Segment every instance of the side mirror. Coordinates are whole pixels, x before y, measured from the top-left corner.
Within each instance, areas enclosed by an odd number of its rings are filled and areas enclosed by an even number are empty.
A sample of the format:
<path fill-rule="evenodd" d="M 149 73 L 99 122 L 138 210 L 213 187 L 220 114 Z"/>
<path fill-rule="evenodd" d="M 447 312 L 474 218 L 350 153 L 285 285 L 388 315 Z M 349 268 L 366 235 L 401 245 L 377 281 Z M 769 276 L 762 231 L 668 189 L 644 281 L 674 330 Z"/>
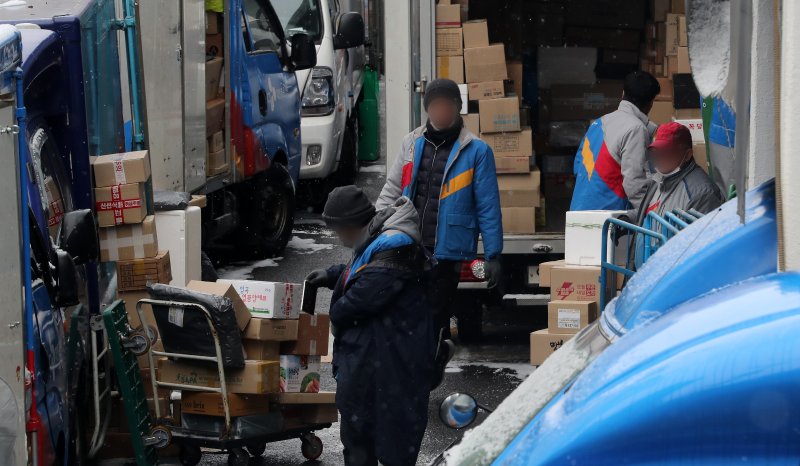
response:
<path fill-rule="evenodd" d="M 99 252 L 98 228 L 94 215 L 90 209 L 86 209 L 68 212 L 63 216 L 59 239 L 59 247 L 68 253 L 76 265 L 81 265 L 97 259 Z"/>
<path fill-rule="evenodd" d="M 441 421 L 447 426 L 454 429 L 460 429 L 468 426 L 474 422 L 477 417 L 479 406 L 476 400 L 470 395 L 462 393 L 453 393 L 446 397 L 441 404 L 439 410 L 439 416 Z"/>
<path fill-rule="evenodd" d="M 57 272 L 58 278 L 56 286 L 56 291 L 53 304 L 58 307 L 66 307 L 79 304 L 79 289 L 77 268 L 70 254 L 62 249 L 56 249 Z"/>
<path fill-rule="evenodd" d="M 339 18 L 336 33 L 333 38 L 334 49 L 343 49 L 355 47 L 363 45 L 365 41 L 365 27 L 363 18 L 360 13 L 350 12 L 342 14 Z"/>
<path fill-rule="evenodd" d="M 293 70 L 304 70 L 312 68 L 316 65 L 317 58 L 316 49 L 316 45 L 310 35 L 299 33 L 291 36 L 291 59 Z"/>

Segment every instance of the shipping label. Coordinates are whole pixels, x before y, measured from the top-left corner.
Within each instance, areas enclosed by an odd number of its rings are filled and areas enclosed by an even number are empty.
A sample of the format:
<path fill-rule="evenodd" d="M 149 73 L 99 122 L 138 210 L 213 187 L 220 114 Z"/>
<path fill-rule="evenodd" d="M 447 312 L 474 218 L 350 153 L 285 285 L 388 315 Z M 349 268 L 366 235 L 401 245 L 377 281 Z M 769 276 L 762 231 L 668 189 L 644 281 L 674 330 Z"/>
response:
<path fill-rule="evenodd" d="M 572 329 L 576 330 L 580 328 L 580 311 L 575 309 L 565 309 L 559 308 L 557 314 L 557 327 L 560 329 Z"/>

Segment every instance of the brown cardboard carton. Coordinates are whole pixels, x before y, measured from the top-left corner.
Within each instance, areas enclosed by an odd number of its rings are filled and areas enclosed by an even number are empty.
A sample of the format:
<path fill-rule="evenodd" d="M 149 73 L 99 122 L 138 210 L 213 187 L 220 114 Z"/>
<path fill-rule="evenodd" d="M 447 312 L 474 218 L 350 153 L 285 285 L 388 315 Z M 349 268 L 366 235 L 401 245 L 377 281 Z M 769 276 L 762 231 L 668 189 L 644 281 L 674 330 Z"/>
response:
<path fill-rule="evenodd" d="M 111 227 L 126 224 L 134 224 L 141 223 L 147 215 L 147 199 L 145 183 L 133 183 L 104 187 L 94 188 L 95 205 L 98 227 Z"/>
<path fill-rule="evenodd" d="M 246 360 L 244 369 L 228 370 L 224 372 L 229 393 L 246 394 L 260 394 L 275 393 L 280 390 L 280 371 L 278 361 L 260 361 Z M 219 388 L 220 384 L 219 376 L 216 366 L 194 364 L 169 360 L 163 357 L 157 361 L 158 377 L 161 382 L 181 384 L 200 387 Z"/>
<path fill-rule="evenodd" d="M 532 131 L 528 126 L 517 132 L 482 134 L 481 137 L 492 149 L 495 157 L 526 157 L 534 155 Z"/>
<path fill-rule="evenodd" d="M 563 334 L 575 334 L 597 319 L 598 315 L 598 303 L 593 301 L 569 301 L 553 300 L 548 305 L 548 331 Z"/>
<path fill-rule="evenodd" d="M 466 49 L 482 47 L 489 47 L 489 42 L 488 23 L 484 18 L 463 23 L 463 28 L 464 48 Z"/>
<path fill-rule="evenodd" d="M 530 164 L 531 160 L 529 156 L 527 157 L 512 156 L 510 157 L 495 157 L 495 166 L 497 174 L 521 174 L 530 172 Z"/>
<path fill-rule="evenodd" d="M 436 6 L 436 20 L 435 24 L 436 28 L 461 28 L 461 20 L 460 5 L 440 4 Z"/>
<path fill-rule="evenodd" d="M 283 411 L 284 419 L 284 428 L 291 427 L 302 427 L 311 424 L 323 424 L 334 423 L 338 421 L 338 411 L 335 404 L 319 404 L 315 405 L 291 405 L 285 406 Z"/>
<path fill-rule="evenodd" d="M 222 17 L 220 13 L 215 12 L 206 10 L 205 15 L 205 34 L 217 34 L 221 32 L 220 23 Z"/>
<path fill-rule="evenodd" d="M 653 103 L 653 106 L 648 116 L 650 120 L 658 124 L 664 124 L 672 121 L 672 115 L 674 110 L 672 101 L 657 101 Z"/>
<path fill-rule="evenodd" d="M 541 172 L 535 167 L 530 173 L 524 174 L 517 174 L 499 175 L 497 178 L 501 207 L 540 207 L 540 192 Z"/>
<path fill-rule="evenodd" d="M 219 131 L 208 137 L 208 152 L 214 152 L 221 151 L 225 149 L 225 140 L 223 131 Z"/>
<path fill-rule="evenodd" d="M 539 283 L 541 287 L 551 287 L 551 272 L 554 267 L 561 266 L 565 265 L 565 261 L 563 260 L 552 261 L 540 263 L 538 267 Z"/>
<path fill-rule="evenodd" d="M 298 339 L 299 319 L 275 319 L 267 318 L 263 319 L 258 317 L 252 318 L 243 333 L 243 338 L 265 341 L 292 341 Z"/>
<path fill-rule="evenodd" d="M 503 232 L 505 234 L 534 234 L 536 230 L 536 218 L 535 207 L 501 207 Z"/>
<path fill-rule="evenodd" d="M 702 119 L 702 110 L 698 108 L 690 108 L 688 109 L 675 109 L 674 114 L 674 118 L 677 120 L 691 120 Z"/>
<path fill-rule="evenodd" d="M 479 114 L 469 114 L 465 115 L 462 115 L 465 127 L 471 132 L 475 135 L 480 135 L 480 118 Z"/>
<path fill-rule="evenodd" d="M 499 99 L 483 100 L 480 101 L 480 124 L 482 133 L 512 132 L 521 130 L 519 106 L 519 101 L 518 97 L 508 97 Z"/>
<path fill-rule="evenodd" d="M 160 251 L 155 257 L 151 258 L 138 259 L 123 261 L 117 261 L 116 265 L 117 275 L 117 285 L 119 291 L 128 291 L 145 290 L 148 283 L 157 283 L 168 284 L 172 279 L 169 251 Z"/>
<path fill-rule="evenodd" d="M 206 103 L 206 137 L 210 136 L 217 132 L 222 130 L 224 126 L 223 121 L 225 106 L 225 98 L 217 98 L 211 100 Z"/>
<path fill-rule="evenodd" d="M 599 266 L 566 266 L 554 267 L 551 271 L 551 299 L 556 300 L 585 301 L 599 301 L 600 297 L 600 286 L 599 279 L 601 270 Z"/>
<path fill-rule="evenodd" d="M 208 176 L 212 176 L 227 172 L 229 169 L 229 165 L 227 162 L 225 151 L 221 150 L 216 152 L 210 152 L 207 154 L 206 175 Z"/>
<path fill-rule="evenodd" d="M 131 328 L 135 329 L 141 327 L 142 323 L 136 310 L 137 303 L 141 300 L 150 298 L 149 293 L 145 290 L 136 290 L 138 291 L 119 292 L 116 297 L 124 302 L 125 308 Z M 142 309 L 147 325 L 156 326 L 156 322 L 153 313 L 152 307 L 149 305 L 143 305 Z"/>
<path fill-rule="evenodd" d="M 552 85 L 551 90 L 551 121 L 572 121 L 593 119 L 614 111 L 618 108 L 622 95 L 622 81 L 607 81 L 590 85 Z"/>
<path fill-rule="evenodd" d="M 666 23 L 666 55 L 671 56 L 676 56 L 678 52 L 678 47 L 680 46 L 679 33 L 679 29 L 680 15 L 672 13 L 668 13 Z"/>
<path fill-rule="evenodd" d="M 265 341 L 259 340 L 243 339 L 242 342 L 245 353 L 247 359 L 258 360 L 279 360 L 280 354 L 280 342 L 274 341 Z"/>
<path fill-rule="evenodd" d="M 505 86 L 503 81 L 488 81 L 490 82 L 474 83 L 468 84 L 469 92 L 469 100 L 474 101 L 478 101 L 488 99 L 493 99 L 505 97 Z"/>
<path fill-rule="evenodd" d="M 209 57 L 219 57 L 224 58 L 225 53 L 224 49 L 223 34 L 218 32 L 217 34 L 208 34 L 205 36 L 206 56 Z"/>
<path fill-rule="evenodd" d="M 682 74 L 691 73 L 691 69 L 690 65 L 688 47 L 682 46 L 678 48 L 677 59 L 677 63 L 676 70 L 674 70 L 674 74 Z"/>
<path fill-rule="evenodd" d="M 531 364 L 537 366 L 541 365 L 548 357 L 562 346 L 567 341 L 575 335 L 573 334 L 561 334 L 551 333 L 546 329 L 532 332 L 530 337 L 531 355 Z"/>
<path fill-rule="evenodd" d="M 437 66 L 437 77 L 442 78 L 450 79 L 459 84 L 465 84 L 464 75 L 464 67 L 463 56 L 444 56 L 436 58 Z"/>
<path fill-rule="evenodd" d="M 187 284 L 186 288 L 190 290 L 213 295 L 226 297 L 232 301 L 237 323 L 240 330 L 244 331 L 251 319 L 251 313 L 234 288 L 230 284 L 214 282 L 208 282 L 192 280 Z"/>
<path fill-rule="evenodd" d="M 113 228 L 99 228 L 100 258 L 101 262 L 138 259 L 150 257 L 154 257 L 158 252 L 158 243 L 154 216 L 146 216 L 140 224 L 121 225 Z"/>
<path fill-rule="evenodd" d="M 436 57 L 453 56 L 463 56 L 462 28 L 452 28 L 450 29 L 436 29 Z"/>
<path fill-rule="evenodd" d="M 205 71 L 205 79 L 206 101 L 210 101 L 218 96 L 223 66 L 223 59 L 219 57 L 215 57 L 206 62 Z"/>
<path fill-rule="evenodd" d="M 295 341 L 286 342 L 281 344 L 281 354 L 286 355 L 327 355 L 330 330 L 330 318 L 326 315 L 312 315 L 304 313 L 300 313 L 299 320 L 298 335 Z"/>
<path fill-rule="evenodd" d="M 296 393 L 285 393 L 269 394 L 271 402 L 284 405 L 287 404 L 334 404 L 336 392 L 329 392 L 321 391 L 317 393 L 306 393 L 302 392 Z"/>
<path fill-rule="evenodd" d="M 657 22 L 662 22 L 666 20 L 666 15 L 670 10 L 670 0 L 651 0 L 651 11 L 653 15 L 653 20 Z"/>
<path fill-rule="evenodd" d="M 704 171 L 708 173 L 708 162 L 706 144 L 694 144 L 693 146 L 694 158 L 696 162 Z"/>
<path fill-rule="evenodd" d="M 515 95 L 517 95 L 521 99 L 523 99 L 523 80 L 524 70 L 523 63 L 515 61 L 511 61 L 507 63 L 508 76 L 510 80 L 512 80 Z"/>
<path fill-rule="evenodd" d="M 90 161 L 94 176 L 94 187 L 98 188 L 137 183 L 144 183 L 150 179 L 151 171 L 149 155 L 149 151 L 144 150 L 140 151 L 113 154 L 96 157 L 90 157 Z"/>
<path fill-rule="evenodd" d="M 660 86 L 660 93 L 656 97 L 655 101 L 664 101 L 673 102 L 673 89 L 672 82 L 670 78 L 658 77 L 657 80 Z"/>
<path fill-rule="evenodd" d="M 684 15 L 686 12 L 686 0 L 670 0 L 670 12 L 672 13 Z"/>
<path fill-rule="evenodd" d="M 686 17 L 687 16 L 683 15 L 678 18 L 678 39 L 680 47 L 688 47 L 688 41 L 687 26 Z"/>
<path fill-rule="evenodd" d="M 213 416 L 224 416 L 225 414 L 222 397 L 220 393 L 211 393 L 195 392 L 186 390 L 182 392 L 181 401 L 181 411 L 184 413 L 199 414 Z M 269 395 L 259 395 L 237 394 L 232 393 L 228 395 L 228 405 L 230 416 L 235 417 L 267 413 L 269 412 Z"/>
<path fill-rule="evenodd" d="M 493 81 L 502 81 L 508 78 L 505 57 L 505 52 L 504 45 L 501 43 L 482 47 L 472 48 L 464 50 L 465 72 L 466 79 L 468 83 Z"/>

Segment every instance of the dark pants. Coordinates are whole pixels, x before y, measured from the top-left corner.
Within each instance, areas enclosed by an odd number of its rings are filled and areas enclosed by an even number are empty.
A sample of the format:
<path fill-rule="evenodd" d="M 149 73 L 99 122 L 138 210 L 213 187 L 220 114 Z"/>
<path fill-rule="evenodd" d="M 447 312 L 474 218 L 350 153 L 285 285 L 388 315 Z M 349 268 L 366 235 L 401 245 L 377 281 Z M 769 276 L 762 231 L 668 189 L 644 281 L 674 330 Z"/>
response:
<path fill-rule="evenodd" d="M 450 319 L 453 314 L 453 305 L 460 277 L 461 265 L 460 261 L 441 260 L 428 272 L 427 281 L 428 297 L 433 311 L 434 329 L 434 336 L 437 341 L 443 328 L 445 336 L 449 337 L 450 323 Z"/>
<path fill-rule="evenodd" d="M 377 466 L 379 461 L 382 466 L 415 466 L 425 428 L 427 412 L 424 418 L 416 426 L 397 426 L 400 428 L 389 438 L 376 438 L 376 434 L 380 435 L 380 429 L 360 423 L 353 423 L 342 415 L 340 423 L 340 437 L 344 448 L 343 453 L 345 466 Z"/>

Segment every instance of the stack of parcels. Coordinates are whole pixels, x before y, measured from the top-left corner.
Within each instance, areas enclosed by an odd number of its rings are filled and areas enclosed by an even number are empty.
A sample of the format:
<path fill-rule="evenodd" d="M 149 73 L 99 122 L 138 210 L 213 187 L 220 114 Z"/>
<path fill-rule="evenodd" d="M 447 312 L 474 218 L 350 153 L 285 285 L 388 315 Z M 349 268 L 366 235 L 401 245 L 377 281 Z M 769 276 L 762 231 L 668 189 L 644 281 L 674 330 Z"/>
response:
<path fill-rule="evenodd" d="M 207 152 L 206 173 L 209 177 L 227 172 L 229 168 L 225 150 L 224 117 L 225 106 L 224 69 L 224 48 L 223 19 L 221 14 L 211 11 L 206 11 L 206 53 L 205 76 L 206 118 Z"/>
<path fill-rule="evenodd" d="M 602 226 L 607 219 L 622 212 L 614 211 L 572 211 L 566 213 L 565 247 L 565 260 L 546 262 L 539 265 L 539 275 L 540 287 L 550 287 L 551 302 L 548 307 L 548 328 L 531 333 L 531 364 L 539 365 L 566 341 L 596 319 L 602 310 L 598 308 L 601 288 L 600 282 L 602 251 Z M 624 278 L 618 275 L 615 282 L 608 276 L 606 296 L 613 297 L 622 287 Z M 609 250 L 607 261 L 614 261 L 613 250 Z"/>
<path fill-rule="evenodd" d="M 443 0 L 437 5 L 435 22 L 436 30 L 436 55 L 437 77 L 450 79 L 457 83 L 461 91 L 463 103 L 461 113 L 467 114 L 467 89 L 465 84 L 464 65 L 464 53 L 462 19 L 462 6 L 457 3 L 452 3 L 448 0 Z"/>

